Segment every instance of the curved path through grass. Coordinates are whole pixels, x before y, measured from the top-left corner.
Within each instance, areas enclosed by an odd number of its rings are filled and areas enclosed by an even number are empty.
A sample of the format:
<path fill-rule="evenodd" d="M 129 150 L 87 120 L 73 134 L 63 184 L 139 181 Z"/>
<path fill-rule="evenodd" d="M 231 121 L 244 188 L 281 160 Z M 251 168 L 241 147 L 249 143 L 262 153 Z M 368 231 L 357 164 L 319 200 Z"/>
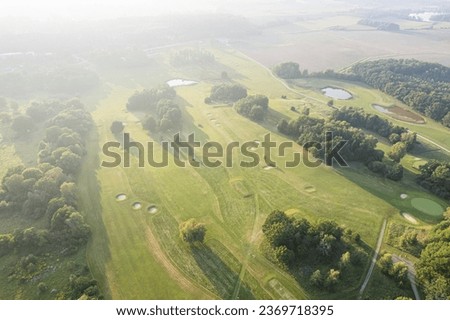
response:
<path fill-rule="evenodd" d="M 380 251 L 385 232 L 387 223 L 387 222 L 386 218 L 383 222 L 381 230 L 378 238 L 376 247 L 369 270 L 361 287 L 359 293 L 359 299 L 361 299 L 363 293 L 368 284 L 373 271 Z"/>

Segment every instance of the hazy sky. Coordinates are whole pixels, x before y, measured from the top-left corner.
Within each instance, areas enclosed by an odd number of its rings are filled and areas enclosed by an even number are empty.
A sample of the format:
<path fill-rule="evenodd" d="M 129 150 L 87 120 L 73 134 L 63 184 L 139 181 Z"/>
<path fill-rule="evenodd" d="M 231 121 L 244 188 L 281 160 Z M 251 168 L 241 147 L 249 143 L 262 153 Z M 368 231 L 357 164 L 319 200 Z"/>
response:
<path fill-rule="evenodd" d="M 338 10 L 351 10 L 353 6 L 374 7 L 382 7 L 388 3 L 396 4 L 418 2 L 429 4 L 438 0 L 0 0 L 0 17 L 30 17 L 45 20 L 50 17 L 69 18 L 77 20 L 106 18 L 128 16 L 147 16 L 171 13 L 230 13 L 243 15 L 286 14 L 292 14 L 298 12 L 324 12 Z"/>
<path fill-rule="evenodd" d="M 187 0 L 97 0 L 0 0 L 0 16 L 30 17 L 37 18 L 60 17 L 71 17 L 76 19 L 85 18 L 95 18 L 124 16 L 151 15 L 165 13 L 196 12 L 211 12 L 217 9 L 216 1 L 200 0 L 191 1 Z"/>
<path fill-rule="evenodd" d="M 298 11 L 327 11 L 343 1 L 352 1 L 357 3 L 364 0 L 0 0 L 0 17 L 30 17 L 44 20 L 50 17 L 71 18 L 76 20 L 106 18 L 126 16 L 147 16 L 171 13 L 229 13 L 243 15 L 286 14 L 292 14 Z M 372 0 L 376 2 L 381 0 Z"/>

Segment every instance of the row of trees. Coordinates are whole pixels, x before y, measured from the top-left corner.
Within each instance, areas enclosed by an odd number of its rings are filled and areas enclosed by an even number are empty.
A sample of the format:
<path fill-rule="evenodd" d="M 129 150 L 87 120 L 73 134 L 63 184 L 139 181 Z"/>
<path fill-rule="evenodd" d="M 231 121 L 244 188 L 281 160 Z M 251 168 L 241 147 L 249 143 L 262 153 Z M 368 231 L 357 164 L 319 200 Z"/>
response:
<path fill-rule="evenodd" d="M 225 103 L 233 103 L 243 98 L 247 97 L 247 89 L 241 85 L 237 84 L 224 83 L 222 84 L 213 86 L 211 90 L 210 96 L 205 98 L 205 103 L 209 104 L 214 102 Z"/>
<path fill-rule="evenodd" d="M 263 121 L 268 111 L 269 107 L 269 100 L 266 96 L 262 95 L 251 95 L 253 96 L 248 96 L 237 101 L 234 106 L 236 111 L 240 114 L 254 121 L 258 122 Z"/>
<path fill-rule="evenodd" d="M 144 127 L 151 132 L 165 132 L 169 130 L 181 130 L 182 126 L 182 113 L 178 105 L 174 101 L 166 99 L 162 99 L 157 103 L 156 110 L 156 114 L 154 113 L 147 116 L 144 123 Z"/>
<path fill-rule="evenodd" d="M 407 145 L 407 149 L 411 150 L 416 140 L 416 133 L 412 132 L 409 132 L 407 128 L 395 125 L 389 121 L 374 114 L 365 113 L 362 108 L 346 107 L 335 109 L 330 117 L 337 121 L 345 121 L 354 127 L 368 130 L 378 134 L 383 137 L 387 138 L 393 144 L 401 141 Z"/>
<path fill-rule="evenodd" d="M 437 121 L 441 121 L 445 125 L 450 127 L 450 68 L 434 63 L 428 63 L 415 60 L 402 60 L 389 59 L 383 60 L 363 62 L 352 66 L 351 72 L 364 82 L 386 93 L 395 97 L 411 107 L 415 110 Z"/>
<path fill-rule="evenodd" d="M 165 99 L 171 100 L 176 97 L 176 93 L 175 89 L 167 85 L 163 85 L 155 88 L 147 89 L 141 91 L 137 91 L 129 98 L 127 102 L 126 107 L 129 111 L 140 111 L 149 112 L 156 109 L 157 104 L 160 100 Z"/>
<path fill-rule="evenodd" d="M 129 111 L 142 111 L 147 113 L 146 119 L 145 119 L 143 124 L 144 128 L 152 132 L 165 132 L 169 130 L 179 131 L 182 127 L 182 113 L 179 106 L 173 101 L 176 97 L 176 91 L 172 88 L 166 85 L 155 88 L 144 90 L 140 92 L 136 92 L 129 98 L 126 106 Z"/>
<path fill-rule="evenodd" d="M 450 162 L 446 162 L 433 160 L 419 167 L 421 173 L 417 180 L 418 183 L 423 187 L 429 190 L 438 196 L 446 200 L 450 200 Z"/>
<path fill-rule="evenodd" d="M 57 238 L 61 242 L 67 242 L 69 246 L 73 245 L 77 246 L 87 240 L 88 228 L 81 215 L 76 209 L 77 203 L 77 189 L 74 181 L 81 165 L 82 157 L 86 151 L 84 143 L 89 127 L 93 124 L 90 116 L 79 102 L 70 101 L 61 112 L 47 121 L 47 127 L 44 140 L 40 143 L 38 156 L 39 166 L 28 168 L 21 166 L 10 168 L 2 179 L 0 194 L 0 210 L 14 212 L 29 218 L 38 219 L 46 215 L 50 221 L 50 235 Z"/>
<path fill-rule="evenodd" d="M 427 299 L 450 299 L 450 208 L 447 208 L 443 221 L 435 226 L 430 233 L 426 242 L 426 245 L 421 254 L 420 260 L 416 265 L 417 276 L 424 289 Z"/>
<path fill-rule="evenodd" d="M 201 49 L 186 48 L 181 50 L 177 51 L 171 55 L 170 60 L 171 64 L 176 67 L 180 67 L 188 65 L 201 65 L 215 62 L 215 57 L 211 52 Z"/>
<path fill-rule="evenodd" d="M 0 256 L 14 252 L 31 258 L 24 260 L 23 266 L 17 271 L 21 281 L 30 278 L 22 273 L 33 274 L 40 271 L 36 268 L 38 262 L 45 259 L 48 254 L 69 255 L 78 251 L 80 247 L 86 244 L 90 234 L 90 230 L 82 215 L 78 210 L 78 191 L 75 182 L 75 178 L 78 173 L 85 150 L 85 143 L 88 132 L 92 125 L 92 119 L 81 103 L 77 101 L 70 101 L 57 107 L 52 103 L 35 104 L 43 107 L 42 114 L 46 114 L 48 118 L 40 117 L 35 121 L 45 121 L 46 125 L 45 136 L 39 146 L 38 166 L 26 168 L 22 166 L 9 168 L 2 180 L 0 190 L 0 214 L 5 213 L 19 216 L 23 219 L 38 219 L 49 222 L 40 228 L 32 227 L 16 230 L 9 234 L 0 235 Z M 85 293 L 91 298 L 98 298 L 98 287 L 90 279 Z M 69 284 L 68 298 L 79 298 L 78 293 L 74 293 L 78 286 Z M 45 284 L 39 286 L 39 291 L 46 291 Z M 52 105 L 59 111 L 55 116 Z M 44 110 L 48 104 L 52 110 Z"/>
<path fill-rule="evenodd" d="M 398 261 L 394 263 L 392 255 L 388 253 L 384 253 L 378 261 L 378 264 L 382 273 L 392 278 L 396 282 L 399 287 L 405 287 L 408 282 L 408 268 L 404 261 Z"/>
<path fill-rule="evenodd" d="M 404 224 L 391 223 L 389 229 L 387 243 L 392 246 L 417 257 L 419 257 L 421 252 L 423 248 L 423 242 L 425 230 L 419 230 L 415 228 L 403 225 Z"/>
<path fill-rule="evenodd" d="M 273 70 L 274 74 L 283 79 L 297 79 L 302 77 L 302 72 L 300 71 L 299 64 L 295 62 L 285 62 L 277 65 L 273 68 Z"/>
<path fill-rule="evenodd" d="M 300 266 L 306 266 L 318 269 L 310 275 L 310 280 L 312 284 L 318 287 L 333 290 L 337 284 L 342 273 L 353 265 L 362 265 L 366 258 L 365 253 L 359 248 L 360 238 L 359 234 L 354 234 L 351 230 L 340 227 L 335 222 L 329 221 L 322 221 L 315 225 L 311 224 L 308 220 L 304 219 L 297 220 L 291 217 L 287 216 L 284 212 L 276 210 L 269 214 L 264 223 L 262 229 L 268 248 L 265 253 L 269 258 L 273 259 L 282 266 L 293 272 Z M 321 269 L 327 269 L 327 272 L 322 272 Z"/>
<path fill-rule="evenodd" d="M 37 68 L 30 67 L 27 71 L 17 70 L 8 72 L 0 73 L 0 95 L 11 97 L 17 97 L 22 98 L 37 93 L 45 92 L 59 94 L 77 95 L 90 92 L 98 87 L 100 83 L 98 75 L 92 70 L 76 65 L 68 67 L 56 67 L 52 69 L 36 67 Z"/>
<path fill-rule="evenodd" d="M 383 21 L 374 20 L 370 19 L 363 19 L 357 22 L 359 23 L 357 24 L 369 26 L 379 29 L 377 30 L 390 31 L 399 31 L 401 27 L 397 24 Z"/>
<path fill-rule="evenodd" d="M 342 157 L 348 161 L 358 161 L 367 162 L 371 160 L 381 160 L 384 154 L 374 151 L 378 140 L 373 137 L 366 135 L 362 130 L 351 127 L 347 122 L 321 119 L 304 115 L 300 115 L 296 120 L 291 120 L 288 122 L 284 119 L 280 121 L 277 127 L 278 131 L 295 139 L 298 144 L 306 146 L 314 142 L 329 144 L 336 144 L 342 140 L 348 140 L 348 142 L 341 151 Z M 318 149 L 313 146 L 309 149 L 316 158 L 323 158 L 325 150 L 325 145 L 322 145 L 322 148 Z M 333 140 L 328 140 L 326 136 L 326 132 L 333 132 Z"/>
<path fill-rule="evenodd" d="M 403 176 L 403 167 L 399 164 L 383 162 L 384 152 L 376 148 L 378 140 L 372 136 L 364 133 L 361 129 L 352 127 L 347 121 L 338 121 L 331 118 L 326 120 L 312 117 L 305 115 L 301 115 L 295 120 L 287 121 L 282 119 L 277 126 L 278 131 L 291 137 L 299 144 L 305 147 L 317 158 L 324 159 L 325 150 L 331 150 L 333 146 L 343 140 L 349 141 L 339 152 L 345 161 L 357 161 L 365 163 L 371 171 L 382 175 L 392 180 L 400 180 Z M 333 133 L 332 139 L 326 135 L 327 131 Z M 315 143 L 321 143 L 321 149 L 315 147 Z"/>

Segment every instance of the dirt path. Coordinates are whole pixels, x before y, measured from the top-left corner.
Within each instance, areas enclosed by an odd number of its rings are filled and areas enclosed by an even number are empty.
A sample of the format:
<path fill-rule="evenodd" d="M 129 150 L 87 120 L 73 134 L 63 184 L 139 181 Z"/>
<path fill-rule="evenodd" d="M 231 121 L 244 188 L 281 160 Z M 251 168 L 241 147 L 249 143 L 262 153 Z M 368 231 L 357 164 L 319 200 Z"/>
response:
<path fill-rule="evenodd" d="M 146 231 L 147 242 L 150 252 L 154 257 L 164 268 L 166 270 L 170 277 L 177 281 L 180 286 L 185 290 L 189 292 L 197 292 L 201 291 L 205 298 L 210 299 L 214 299 L 218 298 L 213 296 L 206 290 L 201 290 L 192 282 L 186 277 L 174 266 L 170 260 L 163 251 L 157 239 L 149 226 Z"/>
<path fill-rule="evenodd" d="M 407 265 L 408 269 L 408 278 L 409 280 L 416 300 L 421 300 L 419 291 L 417 286 L 416 279 L 416 273 L 414 265 L 411 261 L 404 258 L 400 257 L 397 255 L 392 255 L 392 259 L 394 263 L 402 261 L 403 262 Z"/>
<path fill-rule="evenodd" d="M 365 289 L 366 289 L 375 266 L 383 240 L 386 228 L 387 222 L 385 218 L 378 238 L 376 247 L 369 270 L 361 287 L 359 293 L 359 299 L 361 299 Z"/>
<path fill-rule="evenodd" d="M 258 196 L 255 192 L 254 202 L 255 200 L 255 215 L 250 242 L 248 243 L 248 247 L 239 273 L 239 277 L 230 300 L 234 300 L 239 299 L 238 296 L 240 290 L 241 284 L 244 278 L 245 274 L 247 270 L 248 262 L 250 256 L 252 252 L 252 247 L 253 243 L 256 239 L 259 231 L 257 227 L 257 225 L 259 214 L 259 207 Z"/>

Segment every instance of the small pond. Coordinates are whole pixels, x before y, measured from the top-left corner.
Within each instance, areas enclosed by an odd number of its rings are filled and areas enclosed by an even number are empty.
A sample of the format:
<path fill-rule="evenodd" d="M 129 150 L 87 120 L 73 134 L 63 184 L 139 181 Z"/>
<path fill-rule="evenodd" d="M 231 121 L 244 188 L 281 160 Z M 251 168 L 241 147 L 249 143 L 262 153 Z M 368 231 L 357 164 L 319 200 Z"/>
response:
<path fill-rule="evenodd" d="M 348 100 L 352 98 L 353 98 L 352 94 L 349 92 L 343 89 L 335 88 L 331 87 L 327 87 L 322 89 L 321 88 L 322 93 L 326 96 L 337 100 Z"/>
<path fill-rule="evenodd" d="M 173 79 L 166 82 L 169 87 L 173 87 L 186 86 L 194 85 L 198 83 L 197 81 L 181 79 Z"/>

